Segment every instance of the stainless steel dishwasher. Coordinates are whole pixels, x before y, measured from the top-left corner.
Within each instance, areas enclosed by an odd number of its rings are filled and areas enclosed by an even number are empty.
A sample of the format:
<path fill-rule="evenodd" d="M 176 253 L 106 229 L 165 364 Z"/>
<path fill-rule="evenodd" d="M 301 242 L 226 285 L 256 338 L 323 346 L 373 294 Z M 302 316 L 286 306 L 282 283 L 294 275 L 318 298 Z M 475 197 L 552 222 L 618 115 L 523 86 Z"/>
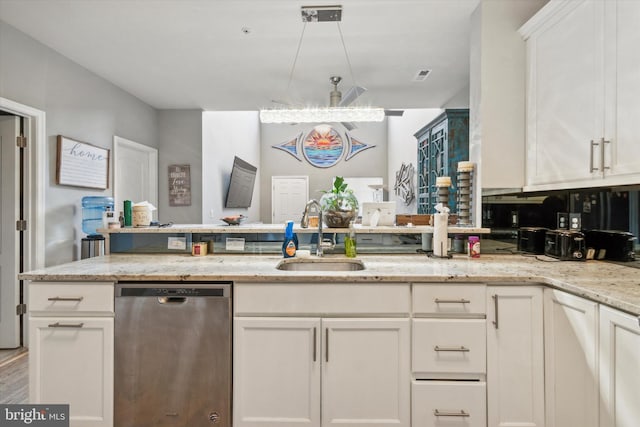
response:
<path fill-rule="evenodd" d="M 231 344 L 231 283 L 177 282 L 120 282 L 116 285 L 115 300 L 115 324 L 114 411 L 115 427 L 172 427 L 231 426 L 231 383 L 232 379 Z"/>

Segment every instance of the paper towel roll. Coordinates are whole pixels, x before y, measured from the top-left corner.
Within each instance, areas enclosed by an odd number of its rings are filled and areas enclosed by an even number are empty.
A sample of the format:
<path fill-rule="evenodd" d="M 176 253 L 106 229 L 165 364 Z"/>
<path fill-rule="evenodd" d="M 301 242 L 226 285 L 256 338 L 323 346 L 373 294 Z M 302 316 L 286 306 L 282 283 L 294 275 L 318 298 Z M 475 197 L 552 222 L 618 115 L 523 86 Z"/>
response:
<path fill-rule="evenodd" d="M 434 228 L 433 239 L 433 253 L 435 256 L 446 257 L 448 254 L 448 233 L 447 229 L 448 225 L 448 213 L 437 213 L 433 215 L 433 224 Z"/>

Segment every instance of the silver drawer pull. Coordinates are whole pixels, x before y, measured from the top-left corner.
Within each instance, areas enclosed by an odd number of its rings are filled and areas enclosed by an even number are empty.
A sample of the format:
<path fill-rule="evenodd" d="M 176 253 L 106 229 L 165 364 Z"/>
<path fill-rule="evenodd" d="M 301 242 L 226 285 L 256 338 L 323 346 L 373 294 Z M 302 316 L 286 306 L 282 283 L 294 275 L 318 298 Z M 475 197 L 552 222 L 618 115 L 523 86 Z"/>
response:
<path fill-rule="evenodd" d="M 47 327 L 54 328 L 82 328 L 84 324 L 85 323 L 69 324 L 62 324 L 58 322 L 55 323 L 47 325 L 49 326 Z"/>
<path fill-rule="evenodd" d="M 457 347 L 441 347 L 436 345 L 434 348 L 434 351 L 439 352 L 468 352 L 471 350 L 463 346 Z"/>
<path fill-rule="evenodd" d="M 48 301 L 69 301 L 80 302 L 84 299 L 83 298 L 82 296 L 78 297 L 50 297 L 49 296 Z"/>
<path fill-rule="evenodd" d="M 434 413 L 434 416 L 449 417 L 470 417 L 470 413 L 463 411 L 465 410 L 460 410 L 459 412 L 451 411 L 441 411 L 437 409 L 435 409 L 433 413 Z"/>
<path fill-rule="evenodd" d="M 467 304 L 471 302 L 470 300 L 464 299 L 443 299 L 435 298 L 434 302 L 438 304 L 442 303 L 447 304 Z"/>

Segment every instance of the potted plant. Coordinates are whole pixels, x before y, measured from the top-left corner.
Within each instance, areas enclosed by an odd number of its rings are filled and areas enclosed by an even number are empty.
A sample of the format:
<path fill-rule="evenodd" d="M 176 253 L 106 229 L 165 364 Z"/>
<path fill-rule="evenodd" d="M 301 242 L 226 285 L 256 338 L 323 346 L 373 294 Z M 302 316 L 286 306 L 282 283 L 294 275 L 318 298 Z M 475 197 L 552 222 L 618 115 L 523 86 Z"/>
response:
<path fill-rule="evenodd" d="M 345 228 L 349 227 L 349 223 L 356 219 L 358 208 L 358 202 L 352 190 L 348 189 L 343 177 L 336 177 L 333 184 L 333 188 L 328 191 L 323 191 L 323 195 L 320 200 L 320 204 L 324 215 L 324 221 L 328 227 L 337 228 Z"/>

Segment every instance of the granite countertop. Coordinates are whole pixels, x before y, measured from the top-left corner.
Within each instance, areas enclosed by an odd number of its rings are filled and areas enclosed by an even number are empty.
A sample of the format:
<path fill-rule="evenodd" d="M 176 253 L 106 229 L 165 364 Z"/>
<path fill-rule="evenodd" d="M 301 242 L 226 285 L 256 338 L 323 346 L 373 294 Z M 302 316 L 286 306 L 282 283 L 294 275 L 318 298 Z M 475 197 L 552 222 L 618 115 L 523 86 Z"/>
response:
<path fill-rule="evenodd" d="M 471 258 L 461 255 L 448 259 L 430 258 L 424 255 L 363 255 L 358 257 L 367 267 L 361 271 L 279 271 L 275 266 L 282 260 L 282 256 L 252 255 L 210 255 L 202 257 L 193 257 L 189 255 L 135 255 L 127 254 L 97 257 L 28 272 L 18 275 L 22 279 L 41 281 L 136 281 L 140 280 L 193 281 L 231 280 L 241 282 L 267 282 L 288 283 L 331 282 L 458 282 L 502 284 L 525 284 L 540 283 L 597 301 L 636 315 L 640 315 L 640 274 L 637 269 L 599 261 L 557 261 L 544 256 L 500 255 L 483 255 L 479 258 Z"/>

